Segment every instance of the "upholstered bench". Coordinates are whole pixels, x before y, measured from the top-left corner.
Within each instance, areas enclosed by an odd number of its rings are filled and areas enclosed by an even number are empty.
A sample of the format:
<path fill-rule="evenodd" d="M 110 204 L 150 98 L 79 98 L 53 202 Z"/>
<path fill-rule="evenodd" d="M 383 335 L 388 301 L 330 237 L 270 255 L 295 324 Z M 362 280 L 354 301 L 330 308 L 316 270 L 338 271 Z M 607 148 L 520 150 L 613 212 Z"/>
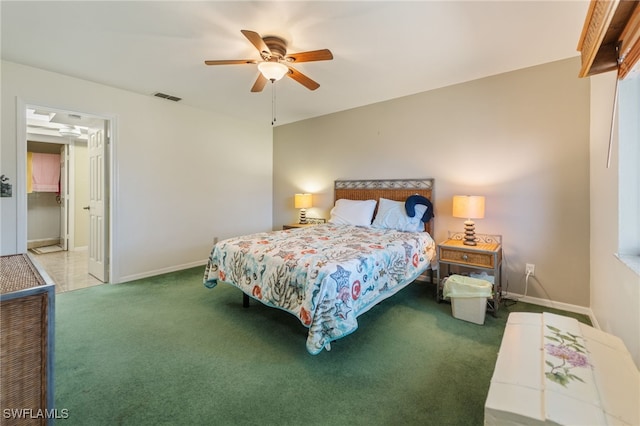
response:
<path fill-rule="evenodd" d="M 510 313 L 502 341 L 485 406 L 485 425 L 640 425 L 640 374 L 624 344 L 619 338 L 581 323 L 572 318 L 552 314 Z"/>

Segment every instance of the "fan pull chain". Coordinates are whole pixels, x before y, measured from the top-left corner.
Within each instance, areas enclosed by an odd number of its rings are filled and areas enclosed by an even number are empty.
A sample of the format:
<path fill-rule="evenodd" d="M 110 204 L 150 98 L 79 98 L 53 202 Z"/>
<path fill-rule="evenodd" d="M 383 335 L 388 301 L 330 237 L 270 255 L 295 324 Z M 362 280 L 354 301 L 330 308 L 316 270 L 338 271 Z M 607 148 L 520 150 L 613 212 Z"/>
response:
<path fill-rule="evenodd" d="M 276 120 L 276 94 L 275 81 L 271 79 L 272 87 L 272 123 L 271 121 L 272 126 L 275 124 Z"/>

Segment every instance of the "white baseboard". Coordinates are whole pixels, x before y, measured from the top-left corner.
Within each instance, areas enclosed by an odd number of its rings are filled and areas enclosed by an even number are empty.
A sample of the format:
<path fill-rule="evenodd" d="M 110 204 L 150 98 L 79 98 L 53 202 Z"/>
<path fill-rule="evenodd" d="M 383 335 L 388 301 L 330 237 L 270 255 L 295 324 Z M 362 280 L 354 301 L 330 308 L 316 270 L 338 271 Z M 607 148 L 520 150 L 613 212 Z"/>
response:
<path fill-rule="evenodd" d="M 126 276 L 120 278 L 116 283 L 123 283 L 140 279 L 147 278 L 164 274 L 183 270 L 188 269 L 199 266 L 204 266 L 208 262 L 208 258 L 207 260 L 197 261 L 189 263 L 160 269 Z M 203 277 L 204 275 L 204 268 L 203 270 Z"/>
<path fill-rule="evenodd" d="M 599 325 L 591 309 L 586 307 L 554 301 L 547 299 L 538 298 L 514 293 L 503 292 L 503 298 L 506 298 L 532 304 L 538 305 L 580 314 L 588 316 L 594 328 L 600 329 Z"/>

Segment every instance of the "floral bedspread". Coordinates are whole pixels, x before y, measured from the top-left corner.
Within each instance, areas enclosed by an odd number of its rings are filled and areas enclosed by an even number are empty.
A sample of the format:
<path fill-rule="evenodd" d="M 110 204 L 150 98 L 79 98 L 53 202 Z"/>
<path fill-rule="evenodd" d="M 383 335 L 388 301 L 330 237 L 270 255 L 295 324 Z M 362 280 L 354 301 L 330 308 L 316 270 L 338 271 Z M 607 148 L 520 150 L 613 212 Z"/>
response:
<path fill-rule="evenodd" d="M 330 349 L 330 342 L 345 336 L 356 330 L 358 326 L 357 317 L 382 300 L 394 294 L 414 280 L 429 267 L 436 268 L 436 250 L 434 241 L 427 232 L 413 233 L 342 225 L 324 224 L 310 227 L 254 234 L 220 241 L 213 247 L 204 275 L 204 285 L 211 289 L 220 281 L 230 283 L 249 295 L 267 305 L 280 308 L 298 317 L 302 324 L 309 328 L 306 346 L 309 353 L 318 354 L 324 348 Z"/>

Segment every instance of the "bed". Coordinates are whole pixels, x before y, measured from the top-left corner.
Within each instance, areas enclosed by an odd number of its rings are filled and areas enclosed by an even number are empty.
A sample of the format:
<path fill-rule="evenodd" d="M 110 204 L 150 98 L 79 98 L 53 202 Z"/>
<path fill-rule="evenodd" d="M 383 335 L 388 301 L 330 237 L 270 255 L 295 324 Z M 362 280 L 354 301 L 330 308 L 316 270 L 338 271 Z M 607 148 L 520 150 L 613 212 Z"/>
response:
<path fill-rule="evenodd" d="M 296 316 L 308 330 L 306 346 L 308 352 L 314 356 L 324 349 L 330 350 L 332 342 L 354 332 L 358 327 L 358 317 L 383 300 L 392 296 L 427 271 L 436 269 L 436 246 L 431 236 L 433 229 L 433 208 L 431 201 L 434 183 L 433 179 L 405 179 L 401 180 L 335 180 L 334 196 L 335 202 L 329 223 L 308 227 L 258 233 L 224 240 L 216 243 L 211 251 L 204 275 L 204 286 L 214 288 L 220 281 L 241 289 L 246 300 L 250 297 L 266 305 L 284 310 Z"/>

